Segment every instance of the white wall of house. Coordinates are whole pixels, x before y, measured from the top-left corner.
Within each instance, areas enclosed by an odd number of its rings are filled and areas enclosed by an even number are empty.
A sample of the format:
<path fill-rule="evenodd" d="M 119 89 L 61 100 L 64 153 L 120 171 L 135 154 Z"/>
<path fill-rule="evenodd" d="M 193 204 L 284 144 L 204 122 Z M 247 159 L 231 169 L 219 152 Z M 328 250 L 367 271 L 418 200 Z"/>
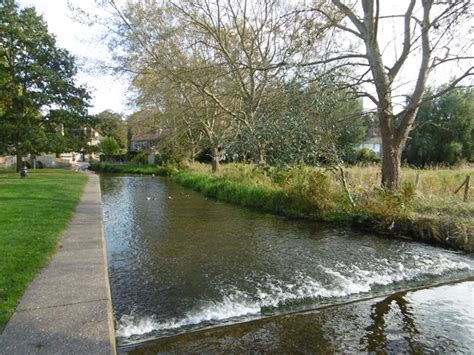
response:
<path fill-rule="evenodd" d="M 380 143 L 364 143 L 359 145 L 359 149 L 367 149 L 375 153 L 379 156 L 383 155 L 382 154 L 381 145 Z"/>
<path fill-rule="evenodd" d="M 16 157 L 14 156 L 0 156 L 0 168 L 3 169 L 10 169 L 16 167 Z"/>
<path fill-rule="evenodd" d="M 44 168 L 55 168 L 70 167 L 72 162 L 68 159 L 62 158 L 57 158 L 53 155 L 40 155 L 36 157 L 36 161 L 42 163 Z M 16 156 L 0 156 L 0 169 L 9 169 L 16 168 Z M 25 158 L 25 162 L 27 159 L 29 162 L 29 158 Z"/>

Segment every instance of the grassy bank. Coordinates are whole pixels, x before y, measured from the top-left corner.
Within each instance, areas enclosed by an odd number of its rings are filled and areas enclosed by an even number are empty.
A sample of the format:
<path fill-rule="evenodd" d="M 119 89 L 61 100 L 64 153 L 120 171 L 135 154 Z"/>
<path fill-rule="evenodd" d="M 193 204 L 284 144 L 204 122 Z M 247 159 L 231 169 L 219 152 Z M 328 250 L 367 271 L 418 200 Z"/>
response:
<path fill-rule="evenodd" d="M 30 171 L 30 176 L 25 179 L 20 179 L 17 173 L 0 172 L 0 321 L 0 332 L 14 312 L 17 302 L 37 272 L 47 264 L 49 258 L 56 249 L 58 241 L 70 218 L 81 195 L 87 179 L 86 175 L 64 170 L 45 170 Z"/>
<path fill-rule="evenodd" d="M 166 166 L 148 165 L 123 165 L 107 163 L 92 163 L 91 166 L 92 170 L 99 172 L 108 173 L 135 174 L 147 175 L 168 176 L 178 173 L 178 168 L 173 165 Z"/>
<path fill-rule="evenodd" d="M 398 235 L 428 242 L 470 251 L 474 251 L 474 196 L 467 202 L 463 202 L 462 194 L 454 195 L 453 193 L 467 175 L 474 175 L 473 168 L 419 170 L 403 169 L 403 188 L 398 192 L 385 191 L 379 188 L 380 168 L 375 166 L 369 167 L 353 167 L 346 169 L 346 180 L 351 199 L 343 185 L 340 173 L 319 168 L 300 166 L 289 168 L 258 167 L 248 164 L 223 164 L 218 174 L 211 174 L 209 165 L 193 164 L 184 171 L 178 172 L 169 169 L 164 173 L 159 173 L 161 167 L 132 167 L 120 172 L 152 173 L 158 175 L 173 175 L 173 179 L 182 185 L 196 190 L 208 196 L 232 203 L 291 217 L 331 222 L 341 225 L 350 225 L 369 231 L 387 235 Z"/>
<path fill-rule="evenodd" d="M 407 168 L 403 170 L 403 187 L 400 192 L 385 191 L 379 188 L 380 170 L 378 166 L 348 168 L 346 178 L 354 205 L 350 201 L 348 194 L 344 188 L 339 172 L 304 166 L 283 169 L 237 164 L 223 165 L 221 171 L 215 176 L 211 175 L 209 167 L 201 164 L 192 164 L 190 171 L 176 176 L 178 182 L 213 197 L 289 216 L 326 221 L 355 226 L 360 229 L 371 231 L 381 234 L 406 236 L 423 241 L 470 251 L 474 251 L 474 197 L 471 192 L 470 201 L 464 202 L 461 193 L 454 195 L 453 193 L 467 175 L 474 175 L 474 168 L 416 170 Z"/>

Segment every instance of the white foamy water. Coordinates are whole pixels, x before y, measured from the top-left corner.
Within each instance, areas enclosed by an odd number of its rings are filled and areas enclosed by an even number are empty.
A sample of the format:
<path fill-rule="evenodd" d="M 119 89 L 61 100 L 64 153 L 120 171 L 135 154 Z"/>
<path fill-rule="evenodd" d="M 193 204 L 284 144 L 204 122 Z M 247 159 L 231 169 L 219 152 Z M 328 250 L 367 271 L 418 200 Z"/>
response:
<path fill-rule="evenodd" d="M 222 290 L 222 299 L 217 301 L 208 301 L 201 306 L 188 312 L 183 318 L 160 321 L 153 316 L 147 317 L 138 317 L 133 314 L 122 316 L 117 325 L 117 337 L 124 338 L 169 330 L 175 330 L 208 322 L 216 322 L 251 316 L 259 316 L 263 308 L 275 309 L 286 304 L 306 300 L 328 299 L 345 297 L 353 295 L 369 293 L 376 286 L 385 286 L 404 281 L 416 281 L 431 276 L 443 275 L 452 272 L 472 269 L 467 263 L 448 259 L 445 255 L 435 256 L 412 256 L 405 265 L 398 261 L 394 262 L 384 259 L 379 259 L 369 270 L 358 265 L 346 265 L 340 262 L 332 269 L 322 266 L 318 266 L 324 276 L 324 282 L 302 273 L 298 273 L 293 277 L 291 282 L 285 282 L 264 274 L 262 281 L 252 294 L 236 290 Z"/>

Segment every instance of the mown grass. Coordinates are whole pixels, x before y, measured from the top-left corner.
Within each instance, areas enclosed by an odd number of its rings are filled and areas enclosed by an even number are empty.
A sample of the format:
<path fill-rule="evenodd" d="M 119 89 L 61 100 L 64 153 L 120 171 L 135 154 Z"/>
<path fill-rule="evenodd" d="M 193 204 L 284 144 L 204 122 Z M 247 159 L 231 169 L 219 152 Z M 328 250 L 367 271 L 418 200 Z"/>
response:
<path fill-rule="evenodd" d="M 67 225 L 79 200 L 88 178 L 86 175 L 66 170 L 30 170 L 30 177 L 21 180 L 17 173 L 0 171 L 0 331 L 2 330 L 13 313 L 21 296 L 38 271 L 47 264 L 49 258 L 56 249 L 61 233 Z"/>

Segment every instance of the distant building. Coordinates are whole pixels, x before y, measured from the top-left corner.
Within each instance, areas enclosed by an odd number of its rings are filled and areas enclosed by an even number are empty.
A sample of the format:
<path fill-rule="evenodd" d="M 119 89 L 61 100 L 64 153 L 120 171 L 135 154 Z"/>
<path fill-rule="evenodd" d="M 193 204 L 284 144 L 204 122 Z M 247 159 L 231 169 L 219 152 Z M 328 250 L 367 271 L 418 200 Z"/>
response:
<path fill-rule="evenodd" d="M 157 150 L 159 142 L 169 134 L 169 131 L 165 129 L 161 129 L 153 133 L 136 134 L 132 135 L 130 143 L 130 149 L 133 151 L 148 151 L 152 150 L 153 151 Z"/>
<path fill-rule="evenodd" d="M 87 144 L 90 146 L 98 146 L 103 138 L 98 131 L 97 131 L 93 128 L 86 128 L 85 126 L 84 131 L 84 133 L 87 138 L 88 136 L 88 140 Z"/>
<path fill-rule="evenodd" d="M 359 149 L 368 149 L 378 155 L 376 156 L 382 157 L 382 139 L 378 125 L 376 127 L 375 125 L 369 128 L 368 136 L 364 141 L 364 142 L 359 145 Z"/>

